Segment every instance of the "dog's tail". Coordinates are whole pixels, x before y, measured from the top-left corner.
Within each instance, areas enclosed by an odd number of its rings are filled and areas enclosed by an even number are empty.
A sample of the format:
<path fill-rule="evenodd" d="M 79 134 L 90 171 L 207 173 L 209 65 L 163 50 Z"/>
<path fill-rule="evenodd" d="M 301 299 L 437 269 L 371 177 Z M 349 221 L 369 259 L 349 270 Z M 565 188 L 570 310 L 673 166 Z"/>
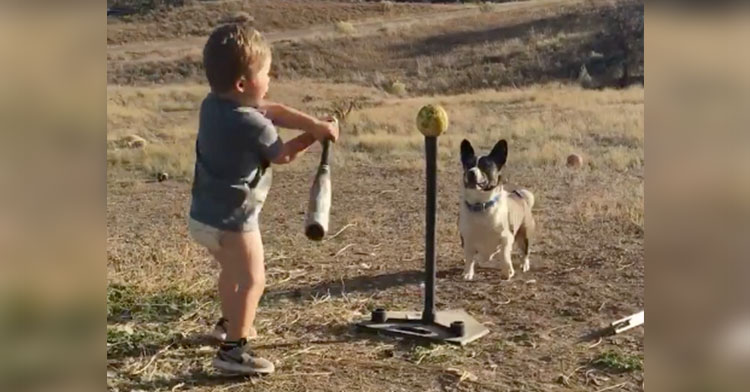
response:
<path fill-rule="evenodd" d="M 529 209 L 533 208 L 535 201 L 534 195 L 529 191 L 525 189 L 520 189 L 516 191 L 527 203 L 529 205 Z"/>

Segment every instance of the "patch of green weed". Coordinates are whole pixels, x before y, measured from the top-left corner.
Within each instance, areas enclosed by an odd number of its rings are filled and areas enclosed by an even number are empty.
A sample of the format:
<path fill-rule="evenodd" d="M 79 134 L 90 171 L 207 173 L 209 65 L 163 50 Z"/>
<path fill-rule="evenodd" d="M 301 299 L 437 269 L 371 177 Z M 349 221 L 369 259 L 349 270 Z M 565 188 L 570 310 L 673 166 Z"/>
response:
<path fill-rule="evenodd" d="M 639 356 L 622 354 L 614 351 L 608 351 L 601 354 L 591 362 L 593 366 L 605 370 L 620 373 L 643 369 L 642 359 Z"/>
<path fill-rule="evenodd" d="M 177 288 L 166 288 L 156 293 L 144 294 L 136 287 L 117 284 L 112 284 L 107 287 L 107 317 L 108 321 L 136 320 L 141 321 L 167 321 L 175 319 L 189 312 L 197 310 L 202 303 L 211 299 L 199 294 L 185 292 Z"/>
<path fill-rule="evenodd" d="M 444 363 L 451 359 L 454 354 L 456 349 L 451 346 L 430 344 L 428 345 L 417 345 L 413 346 L 408 355 L 408 359 L 416 364 L 427 363 Z"/>
<path fill-rule="evenodd" d="M 110 358 L 131 355 L 148 354 L 173 341 L 172 337 L 170 337 L 169 330 L 166 326 L 162 326 L 154 328 L 150 328 L 139 326 L 137 327 L 129 325 L 108 325 L 107 330 L 107 357 Z"/>

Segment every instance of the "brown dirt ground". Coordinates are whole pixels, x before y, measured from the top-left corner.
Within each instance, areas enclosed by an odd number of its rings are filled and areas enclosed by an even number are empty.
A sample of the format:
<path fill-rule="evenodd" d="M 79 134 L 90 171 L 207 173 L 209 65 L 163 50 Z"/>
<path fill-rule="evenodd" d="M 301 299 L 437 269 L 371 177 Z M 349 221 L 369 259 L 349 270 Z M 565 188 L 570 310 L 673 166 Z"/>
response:
<path fill-rule="evenodd" d="M 439 177 L 438 264 L 438 308 L 463 308 L 491 329 L 491 334 L 465 348 L 435 349 L 419 363 L 419 346 L 390 339 L 369 338 L 353 332 L 351 324 L 377 305 L 396 310 L 419 309 L 423 240 L 424 177 L 421 170 L 399 170 L 383 166 L 334 166 L 333 189 L 332 234 L 348 224 L 355 224 L 335 238 L 320 244 L 305 241 L 300 225 L 315 157 L 312 153 L 296 169 L 278 172 L 262 219 L 270 280 L 259 315 L 259 352 L 278 361 L 278 374 L 261 380 L 232 381 L 257 385 L 267 390 L 366 390 L 370 391 L 423 390 L 594 390 L 604 386 L 625 383 L 620 390 L 641 390 L 642 372 L 615 374 L 589 364 L 601 352 L 614 350 L 625 355 L 643 355 L 643 331 L 639 329 L 591 348 L 574 342 L 583 332 L 643 308 L 643 234 L 629 222 L 614 219 L 583 222 L 564 212 L 570 201 L 612 181 L 595 173 L 526 169 L 514 171 L 515 177 L 539 196 L 536 213 L 541 229 L 534 250 L 532 270 L 504 283 L 493 270 L 481 270 L 473 283 L 460 280 L 461 255 L 456 226 L 458 165 L 441 164 Z M 109 264 L 110 275 L 152 284 L 155 289 L 179 282 L 196 282 L 200 302 L 211 305 L 205 310 L 189 316 L 176 329 L 203 332 L 217 316 L 212 278 L 216 273 L 206 254 L 187 239 L 184 216 L 189 194 L 187 183 L 110 182 L 108 196 Z M 169 389 L 182 383 L 184 388 L 211 389 L 228 381 L 207 368 L 213 353 L 183 337 L 172 341 L 178 348 L 165 352 L 152 367 L 151 377 L 133 374 L 132 362 L 141 368 L 157 348 L 110 358 L 110 369 L 120 373 L 120 388 Z M 460 380 L 446 369 L 455 367 L 479 377 L 476 381 Z"/>

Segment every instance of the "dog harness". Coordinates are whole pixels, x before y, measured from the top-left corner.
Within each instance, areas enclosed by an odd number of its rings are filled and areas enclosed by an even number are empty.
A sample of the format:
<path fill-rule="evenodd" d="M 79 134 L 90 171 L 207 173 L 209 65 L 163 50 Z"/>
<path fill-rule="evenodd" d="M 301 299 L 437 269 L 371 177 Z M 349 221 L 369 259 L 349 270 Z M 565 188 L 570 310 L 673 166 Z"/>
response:
<path fill-rule="evenodd" d="M 468 209 L 473 212 L 481 212 L 487 210 L 495 205 L 499 201 L 500 195 L 498 194 L 492 199 L 486 202 L 481 203 L 483 202 L 472 204 L 465 202 Z"/>

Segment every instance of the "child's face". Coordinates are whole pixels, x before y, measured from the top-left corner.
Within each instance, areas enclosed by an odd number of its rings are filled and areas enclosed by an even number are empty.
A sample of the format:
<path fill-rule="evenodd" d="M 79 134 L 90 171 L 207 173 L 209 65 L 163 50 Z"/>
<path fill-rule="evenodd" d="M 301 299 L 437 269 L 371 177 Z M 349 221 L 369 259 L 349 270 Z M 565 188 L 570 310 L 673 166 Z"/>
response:
<path fill-rule="evenodd" d="M 270 57 L 265 60 L 263 65 L 248 82 L 244 92 L 245 97 L 252 102 L 259 102 L 264 98 L 269 88 L 270 78 L 269 74 L 271 65 L 271 59 Z M 251 74 L 254 71 L 250 70 Z"/>

